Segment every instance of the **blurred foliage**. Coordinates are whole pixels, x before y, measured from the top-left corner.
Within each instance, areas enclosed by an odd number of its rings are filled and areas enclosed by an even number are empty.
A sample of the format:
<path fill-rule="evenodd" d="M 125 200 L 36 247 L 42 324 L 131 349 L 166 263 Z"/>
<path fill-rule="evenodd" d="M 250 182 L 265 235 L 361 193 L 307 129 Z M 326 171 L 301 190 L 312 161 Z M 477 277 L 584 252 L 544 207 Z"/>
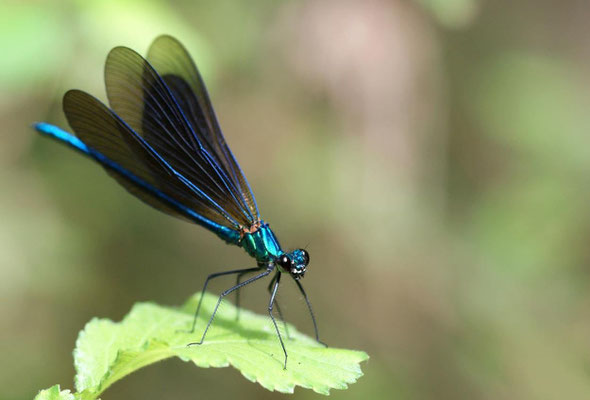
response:
<path fill-rule="evenodd" d="M 417 0 L 426 10 L 430 11 L 440 24 L 449 28 L 462 28 L 472 23 L 476 16 L 481 0 Z"/>
<path fill-rule="evenodd" d="M 74 395 L 68 390 L 61 390 L 60 385 L 55 385 L 50 388 L 46 389 L 40 391 L 35 398 L 35 400 L 75 400 Z"/>
<path fill-rule="evenodd" d="M 372 355 L 362 379 L 346 391 L 332 393 L 336 398 L 465 399 L 517 398 L 525 399 L 590 397 L 589 296 L 590 174 L 590 89 L 589 2 L 434 0 L 329 0 L 290 2 L 252 1 L 19 1 L 0 3 L 0 122 L 0 183 L 0 320 L 0 386 L 2 399 L 33 398 L 39 388 L 58 383 L 69 388 L 72 374 L 71 348 L 81 327 L 92 315 L 119 320 L 134 303 L 147 299 L 174 305 L 196 290 L 210 272 L 248 266 L 251 262 L 241 249 L 228 247 L 204 230 L 157 213 L 126 194 L 94 164 L 63 147 L 36 136 L 29 124 L 40 119 L 66 126 L 59 101 L 68 88 L 80 88 L 105 99 L 101 72 L 107 52 L 116 45 L 126 45 L 142 53 L 157 34 L 170 33 L 185 43 L 203 71 L 227 139 L 250 181 L 261 209 L 286 248 L 306 245 L 313 259 L 304 283 L 317 311 L 322 336 L 334 347 L 362 348 Z M 233 370 L 196 370 L 173 360 L 143 370 L 110 387 L 103 398 L 268 398 L 277 396 L 239 378 Z M 287 319 L 304 332 L 312 331 L 302 299 L 291 285 L 283 285 L 280 295 Z M 263 286 L 245 291 L 243 305 L 257 312 L 267 305 Z M 233 282 L 217 282 L 212 289 L 220 291 Z M 301 391 L 302 399 L 320 396 Z"/>

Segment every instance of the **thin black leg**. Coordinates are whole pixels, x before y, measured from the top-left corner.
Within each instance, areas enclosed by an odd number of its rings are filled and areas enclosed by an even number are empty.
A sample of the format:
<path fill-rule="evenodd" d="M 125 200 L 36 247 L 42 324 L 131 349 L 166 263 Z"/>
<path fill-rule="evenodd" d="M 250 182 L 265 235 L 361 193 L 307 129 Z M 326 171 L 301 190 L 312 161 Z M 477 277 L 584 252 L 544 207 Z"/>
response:
<path fill-rule="evenodd" d="M 316 339 L 316 341 L 325 346 L 326 347 L 328 347 L 328 345 L 320 340 L 319 337 L 318 329 L 316 321 L 311 304 L 306 293 L 303 288 L 301 284 L 298 280 L 294 279 L 300 291 L 303 295 L 306 303 L 313 323 Z"/>
<path fill-rule="evenodd" d="M 239 319 L 240 313 L 240 289 L 237 289 L 235 293 L 236 293 L 236 298 L 235 302 L 236 308 L 236 321 L 240 320 Z M 236 285 L 239 285 L 241 281 L 241 277 L 252 271 L 243 271 L 239 273 L 238 274 L 236 280 Z M 258 269 L 259 268 L 255 269 L 258 270 Z"/>
<path fill-rule="evenodd" d="M 222 272 L 212 274 L 207 277 L 202 290 L 197 308 L 195 312 L 193 321 L 191 329 L 188 331 L 183 331 L 189 333 L 193 333 L 195 330 L 197 320 L 201 306 L 204 293 L 205 292 L 209 282 L 212 279 L 222 276 L 234 274 L 241 274 L 256 271 L 260 269 L 256 266 L 255 268 L 241 269 Z"/>
<path fill-rule="evenodd" d="M 186 346 L 198 345 L 202 344 L 205 338 L 207 332 L 209 328 L 213 321 L 219 306 L 224 297 L 236 290 L 266 276 L 270 274 L 274 268 L 274 264 L 269 264 L 265 271 L 243 282 L 228 289 L 221 294 L 210 318 L 200 341 L 190 343 Z M 241 271 L 246 271 L 245 269 Z"/>
<path fill-rule="evenodd" d="M 287 338 L 291 339 L 288 328 L 280 308 L 278 301 L 276 298 L 274 304 L 276 305 L 277 311 L 283 324 Z M 267 289 L 269 293 L 273 293 L 271 291 L 276 280 L 277 280 L 277 276 L 281 273 L 277 272 L 277 274 L 273 277 L 268 286 Z"/>
<path fill-rule="evenodd" d="M 286 370 L 288 356 L 278 327 L 272 312 L 275 301 L 276 294 L 279 286 L 281 274 L 279 271 L 276 275 L 276 279 L 272 290 L 268 308 L 268 311 L 273 323 L 279 339 L 282 348 L 284 353 L 285 358 L 284 363 L 284 369 Z"/>

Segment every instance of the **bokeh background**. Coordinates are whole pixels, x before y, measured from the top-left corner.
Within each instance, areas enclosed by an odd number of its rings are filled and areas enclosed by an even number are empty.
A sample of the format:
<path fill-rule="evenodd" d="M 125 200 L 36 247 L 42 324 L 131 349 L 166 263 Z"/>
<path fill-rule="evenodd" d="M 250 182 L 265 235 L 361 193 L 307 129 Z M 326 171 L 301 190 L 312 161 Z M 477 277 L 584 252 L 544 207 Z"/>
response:
<path fill-rule="evenodd" d="M 252 264 L 242 249 L 230 247 L 202 229 L 154 211 L 127 194 L 95 164 L 68 149 L 38 136 L 29 125 L 42 119 L 66 127 L 60 98 L 68 88 L 80 88 L 105 99 L 102 70 L 107 51 L 124 44 L 144 54 L 153 38 L 164 32 L 176 36 L 188 47 L 204 75 L 226 136 L 252 185 L 265 220 L 269 221 L 285 247 L 307 246 L 313 260 L 304 282 L 316 308 L 322 337 L 333 346 L 366 350 L 372 358 L 362 366 L 366 375 L 346 391 L 332 391 L 335 399 L 590 399 L 590 2 L 583 0 L 461 0 L 179 1 L 70 0 L 61 2 L 13 0 L 0 2 L 0 399 L 26 399 L 56 383 L 73 388 L 72 352 L 78 331 L 95 315 L 120 320 L 135 302 L 149 300 L 176 306 L 200 288 L 207 273 Z M 287 398 L 246 381 L 233 369 L 200 369 L 177 360 L 170 360 L 140 371 L 116 384 L 103 395 L 103 399 Z M 304 331 L 313 332 L 302 298 L 291 285 L 283 285 L 280 296 L 287 319 Z M 267 300 L 261 284 L 243 293 L 245 307 L 264 313 Z M 296 389 L 297 398 L 321 398 L 311 391 Z M 230 281 L 216 281 L 210 289 L 220 292 Z"/>

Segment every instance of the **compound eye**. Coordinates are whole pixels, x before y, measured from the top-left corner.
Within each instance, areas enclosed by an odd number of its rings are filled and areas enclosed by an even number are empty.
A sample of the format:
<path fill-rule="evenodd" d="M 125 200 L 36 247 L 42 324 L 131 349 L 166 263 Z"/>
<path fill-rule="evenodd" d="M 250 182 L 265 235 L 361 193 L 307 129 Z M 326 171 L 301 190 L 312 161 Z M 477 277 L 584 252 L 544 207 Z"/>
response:
<path fill-rule="evenodd" d="M 306 250 L 302 249 L 301 248 L 301 253 L 303 257 L 304 261 L 304 265 L 307 266 L 309 264 L 310 258 L 309 254 Z"/>
<path fill-rule="evenodd" d="M 288 257 L 287 255 L 283 255 L 278 258 L 277 263 L 280 266 L 284 269 L 287 270 L 289 270 L 291 265 L 291 261 Z"/>

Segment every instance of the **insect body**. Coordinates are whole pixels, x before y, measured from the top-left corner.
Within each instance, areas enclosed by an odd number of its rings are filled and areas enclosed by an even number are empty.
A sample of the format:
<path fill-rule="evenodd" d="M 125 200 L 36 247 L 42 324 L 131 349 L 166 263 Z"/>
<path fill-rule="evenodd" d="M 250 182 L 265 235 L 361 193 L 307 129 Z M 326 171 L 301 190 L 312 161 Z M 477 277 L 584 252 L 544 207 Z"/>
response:
<path fill-rule="evenodd" d="M 216 277 L 233 274 L 238 276 L 237 284 L 222 293 L 199 342 L 189 344 L 202 344 L 222 299 L 229 294 L 274 272 L 269 286 L 270 298 L 268 309 L 285 356 L 284 369 L 287 364 L 287 352 L 273 314 L 274 305 L 282 318 L 276 297 L 282 273 L 291 276 L 304 297 L 313 321 L 316 338 L 319 342 L 318 329 L 309 300 L 300 282 L 309 263 L 309 255 L 306 250 L 283 251 L 273 231 L 261 218 L 249 184 L 224 139 L 203 81 L 194 63 L 185 48 L 175 39 L 169 36 L 160 36 L 152 44 L 145 59 L 129 48 L 116 47 L 109 53 L 105 66 L 105 81 L 110 108 L 89 94 L 78 90 L 70 90 L 64 95 L 63 109 L 75 136 L 51 124 L 39 123 L 34 126 L 39 132 L 58 140 L 95 160 L 128 191 L 144 202 L 161 211 L 197 224 L 211 231 L 228 243 L 241 247 L 258 262 L 256 267 L 215 273 L 207 277 L 203 289 L 204 293 L 210 280 Z M 202 300 L 201 296 L 190 332 L 194 331 Z M 255 276 L 240 282 L 242 275 L 255 272 Z"/>

